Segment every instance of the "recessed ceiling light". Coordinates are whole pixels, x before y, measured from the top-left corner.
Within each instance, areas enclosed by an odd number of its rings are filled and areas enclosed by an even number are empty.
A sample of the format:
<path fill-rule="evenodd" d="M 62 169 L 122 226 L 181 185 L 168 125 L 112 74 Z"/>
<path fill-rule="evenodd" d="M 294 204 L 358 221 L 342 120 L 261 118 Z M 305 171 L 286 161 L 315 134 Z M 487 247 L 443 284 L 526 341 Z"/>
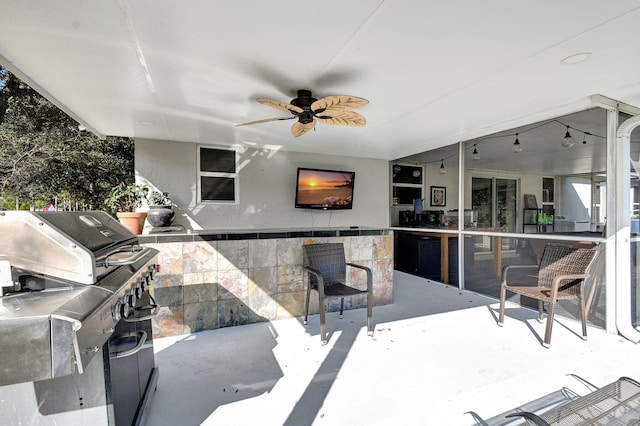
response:
<path fill-rule="evenodd" d="M 584 52 L 568 56 L 561 60 L 561 63 L 567 65 L 572 65 L 581 63 L 587 61 L 591 56 L 591 52 Z"/>
<path fill-rule="evenodd" d="M 153 125 L 156 124 L 152 121 L 140 121 L 137 123 L 144 125 Z"/>

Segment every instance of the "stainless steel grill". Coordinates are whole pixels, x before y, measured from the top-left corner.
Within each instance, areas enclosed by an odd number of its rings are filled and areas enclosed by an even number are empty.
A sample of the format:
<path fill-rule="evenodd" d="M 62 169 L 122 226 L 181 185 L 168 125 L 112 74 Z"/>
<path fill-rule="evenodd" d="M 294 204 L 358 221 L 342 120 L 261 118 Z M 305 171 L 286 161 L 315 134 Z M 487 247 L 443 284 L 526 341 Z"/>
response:
<path fill-rule="evenodd" d="M 157 267 L 157 250 L 139 247 L 136 236 L 105 212 L 41 212 L 1 211 L 0 216 L 0 285 L 2 289 L 0 300 L 0 395 L 3 399 L 14 390 L 11 385 L 35 381 L 36 399 L 34 409 L 48 415 L 74 409 L 73 398 L 62 398 L 67 402 L 60 404 L 60 394 L 73 383 L 82 389 L 85 377 L 94 376 L 93 371 L 110 373 L 120 365 L 112 360 L 136 354 L 144 348 L 153 355 L 150 347 L 151 329 L 149 318 L 158 312 L 159 307 L 152 303 L 148 290 Z M 116 399 L 109 377 L 105 377 L 104 394 L 94 398 L 82 398 L 76 408 L 80 409 L 102 405 L 106 407 Z M 131 339 L 131 347 L 121 350 L 113 350 Z M 110 424 L 115 424 L 112 410 L 108 410 Z M 83 374 L 91 368 L 92 374 Z M 110 339 L 118 343 L 107 344 Z"/>

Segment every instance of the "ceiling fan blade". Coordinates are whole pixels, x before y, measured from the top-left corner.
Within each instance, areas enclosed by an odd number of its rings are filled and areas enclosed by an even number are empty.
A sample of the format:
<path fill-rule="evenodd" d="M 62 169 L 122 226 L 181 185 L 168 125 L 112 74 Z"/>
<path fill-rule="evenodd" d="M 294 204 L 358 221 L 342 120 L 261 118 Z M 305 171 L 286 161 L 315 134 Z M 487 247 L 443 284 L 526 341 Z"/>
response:
<path fill-rule="evenodd" d="M 336 125 L 356 127 L 363 127 L 366 125 L 366 121 L 365 117 L 358 113 L 351 111 L 341 111 L 337 114 L 327 115 L 322 115 L 317 117 L 319 121 L 323 123 Z"/>
<path fill-rule="evenodd" d="M 257 99 L 258 102 L 271 107 L 285 111 L 291 112 L 292 114 L 297 113 L 302 113 L 303 109 L 294 105 L 288 103 L 262 98 Z"/>
<path fill-rule="evenodd" d="M 244 126 L 267 122 L 283 120 L 288 120 L 292 119 L 297 118 L 296 116 L 293 116 L 289 117 L 285 117 L 271 118 L 259 120 L 254 121 L 240 124 L 238 124 L 234 127 L 239 127 Z"/>
<path fill-rule="evenodd" d="M 296 137 L 303 135 L 311 130 L 315 128 L 316 121 L 315 118 L 312 122 L 304 124 L 299 122 L 299 121 L 293 124 L 291 130 L 293 135 Z"/>
<path fill-rule="evenodd" d="M 354 96 L 343 95 L 329 96 L 319 99 L 311 104 L 311 111 L 320 111 L 326 109 L 337 109 L 348 110 L 368 104 L 368 100 Z"/>

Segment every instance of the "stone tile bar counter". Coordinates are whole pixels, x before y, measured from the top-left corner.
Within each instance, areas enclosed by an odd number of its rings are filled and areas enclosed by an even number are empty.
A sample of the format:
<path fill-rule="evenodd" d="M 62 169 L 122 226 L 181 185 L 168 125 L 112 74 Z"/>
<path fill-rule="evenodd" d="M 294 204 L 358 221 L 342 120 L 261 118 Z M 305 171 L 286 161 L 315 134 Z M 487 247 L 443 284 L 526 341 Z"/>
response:
<path fill-rule="evenodd" d="M 386 229 L 362 228 L 329 229 L 303 230 L 200 231 L 188 234 L 157 234 L 138 237 L 141 244 L 159 250 L 160 271 L 156 276 L 154 291 L 156 301 L 163 307 L 153 321 L 153 333 L 158 337 L 184 334 L 230 326 L 302 316 L 304 308 L 304 294 L 307 278 L 302 269 L 302 245 L 329 242 L 344 242 L 347 261 L 369 266 L 373 270 L 374 302 L 376 306 L 393 303 L 393 232 Z M 347 268 L 355 283 L 366 288 L 366 274 L 354 268 Z M 365 297 L 361 300 L 345 301 L 345 309 L 366 307 Z M 318 313 L 318 298 L 312 295 L 310 313 Z M 339 310 L 339 302 L 329 306 L 329 311 Z"/>

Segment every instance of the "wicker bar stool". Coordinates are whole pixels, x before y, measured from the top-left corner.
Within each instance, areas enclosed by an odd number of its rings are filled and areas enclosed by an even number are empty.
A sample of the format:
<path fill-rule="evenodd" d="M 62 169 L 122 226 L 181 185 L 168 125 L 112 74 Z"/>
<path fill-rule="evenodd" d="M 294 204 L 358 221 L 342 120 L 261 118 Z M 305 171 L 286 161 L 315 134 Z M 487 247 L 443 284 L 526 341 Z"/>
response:
<path fill-rule="evenodd" d="M 512 265 L 505 267 L 503 271 L 500 295 L 500 305 L 498 325 L 502 326 L 504 322 L 504 309 L 507 291 L 537 299 L 539 310 L 539 321 L 543 320 L 543 304 L 548 303 L 546 328 L 543 346 L 549 347 L 551 338 L 555 304 L 560 299 L 577 299 L 579 304 L 582 323 L 582 336 L 586 340 L 587 333 L 586 327 L 587 313 L 584 296 L 584 288 L 585 280 L 590 277 L 591 269 L 597 256 L 597 250 L 572 247 L 563 245 L 547 244 L 545 248 L 539 265 Z M 514 285 L 508 281 L 509 272 L 527 268 L 538 271 L 537 286 Z"/>
<path fill-rule="evenodd" d="M 305 306 L 304 324 L 307 324 L 311 289 L 317 290 L 319 295 L 319 305 L 321 340 L 323 345 L 327 343 L 326 330 L 326 300 L 340 298 L 340 319 L 343 314 L 345 297 L 352 297 L 367 294 L 367 329 L 370 337 L 373 333 L 372 311 L 373 305 L 373 296 L 372 273 L 370 268 L 352 263 L 346 263 L 343 243 L 325 243 L 317 244 L 303 245 L 303 253 L 304 259 L 303 268 L 308 274 L 308 282 Z M 365 271 L 367 276 L 367 290 L 361 290 L 346 284 L 346 266 L 357 268 Z"/>

